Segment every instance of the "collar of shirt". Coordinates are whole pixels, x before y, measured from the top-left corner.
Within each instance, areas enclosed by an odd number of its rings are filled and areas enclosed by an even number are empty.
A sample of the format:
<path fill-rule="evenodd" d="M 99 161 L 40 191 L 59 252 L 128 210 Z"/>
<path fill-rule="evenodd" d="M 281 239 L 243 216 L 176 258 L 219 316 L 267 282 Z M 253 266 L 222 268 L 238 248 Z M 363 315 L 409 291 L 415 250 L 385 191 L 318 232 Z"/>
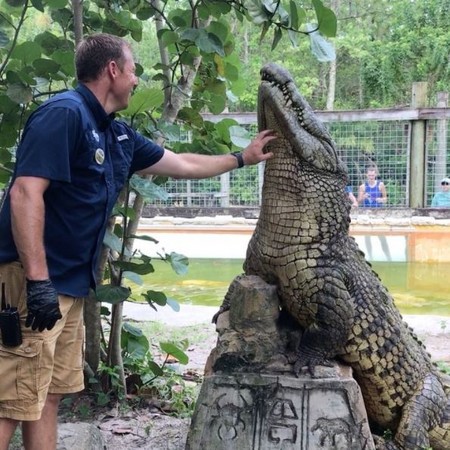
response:
<path fill-rule="evenodd" d="M 115 116 L 114 114 L 107 115 L 103 107 L 93 93 L 84 85 L 81 83 L 76 87 L 75 91 L 79 93 L 83 98 L 86 102 L 94 117 L 99 130 L 104 132 L 110 125 Z"/>

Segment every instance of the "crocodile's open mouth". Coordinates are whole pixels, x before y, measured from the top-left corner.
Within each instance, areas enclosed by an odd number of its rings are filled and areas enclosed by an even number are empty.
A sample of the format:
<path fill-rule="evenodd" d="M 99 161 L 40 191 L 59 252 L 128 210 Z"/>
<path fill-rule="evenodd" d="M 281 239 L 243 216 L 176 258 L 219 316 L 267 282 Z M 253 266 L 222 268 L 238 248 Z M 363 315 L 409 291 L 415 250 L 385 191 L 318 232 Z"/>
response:
<path fill-rule="evenodd" d="M 299 93 L 291 76 L 286 70 L 270 62 L 261 69 L 261 81 L 258 94 L 258 121 L 260 130 L 265 129 L 273 129 L 285 137 L 300 156 L 309 161 L 316 160 L 320 158 L 328 170 L 335 170 L 339 164 L 333 141 L 328 131 L 322 122 L 318 120 L 309 104 Z M 322 153 L 319 157 L 318 152 Z"/>

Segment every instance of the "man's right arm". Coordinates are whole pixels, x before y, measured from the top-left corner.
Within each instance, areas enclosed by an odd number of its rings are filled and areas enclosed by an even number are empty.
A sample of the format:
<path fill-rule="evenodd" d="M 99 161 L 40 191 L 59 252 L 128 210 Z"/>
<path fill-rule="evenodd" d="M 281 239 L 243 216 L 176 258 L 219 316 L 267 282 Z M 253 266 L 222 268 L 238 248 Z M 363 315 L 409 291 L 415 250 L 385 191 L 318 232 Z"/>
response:
<path fill-rule="evenodd" d="M 14 182 L 10 190 L 12 231 L 16 247 L 19 254 L 20 260 L 24 268 L 27 279 L 32 280 L 44 280 L 49 278 L 44 245 L 44 227 L 45 217 L 44 192 L 48 188 L 50 181 L 44 178 L 24 176 L 19 176 Z"/>
<path fill-rule="evenodd" d="M 12 232 L 20 260 L 24 268 L 27 284 L 27 307 L 28 311 L 25 326 L 41 332 L 46 329 L 51 330 L 57 321 L 62 317 L 59 306 L 58 294 L 49 278 L 44 241 L 45 208 L 44 199 L 44 194 L 49 185 L 50 181 L 44 178 L 24 176 L 19 176 L 14 182 L 10 191 Z"/>

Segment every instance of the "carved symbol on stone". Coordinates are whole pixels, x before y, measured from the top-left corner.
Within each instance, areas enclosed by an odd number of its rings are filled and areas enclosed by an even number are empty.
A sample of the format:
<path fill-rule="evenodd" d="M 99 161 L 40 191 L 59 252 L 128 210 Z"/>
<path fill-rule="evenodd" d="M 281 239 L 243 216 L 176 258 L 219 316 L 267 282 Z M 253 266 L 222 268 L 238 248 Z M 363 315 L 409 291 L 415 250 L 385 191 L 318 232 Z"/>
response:
<path fill-rule="evenodd" d="M 268 438 L 269 442 L 278 444 L 284 442 L 295 443 L 297 439 L 297 425 L 276 424 L 272 424 L 269 429 Z"/>
<path fill-rule="evenodd" d="M 244 431 L 246 427 L 244 422 L 241 417 L 242 412 L 244 412 L 248 404 L 242 395 L 238 396 L 244 401 L 244 407 L 241 407 L 230 402 L 221 404 L 221 399 L 228 394 L 224 393 L 215 399 L 214 406 L 217 411 L 217 415 L 211 416 L 214 422 L 216 423 L 218 436 L 220 440 L 234 440 L 238 435 L 238 433 Z"/>
<path fill-rule="evenodd" d="M 288 399 L 279 399 L 275 401 L 275 402 L 269 415 L 278 418 L 299 419 L 294 405 L 292 401 Z"/>
<path fill-rule="evenodd" d="M 351 444 L 352 440 L 351 426 L 344 420 L 339 418 L 332 419 L 324 418 L 319 418 L 311 429 L 311 432 L 320 431 L 319 442 L 320 446 L 324 446 L 326 440 L 328 439 L 331 445 L 336 445 L 336 437 L 339 435 L 343 435 L 348 443 Z"/>

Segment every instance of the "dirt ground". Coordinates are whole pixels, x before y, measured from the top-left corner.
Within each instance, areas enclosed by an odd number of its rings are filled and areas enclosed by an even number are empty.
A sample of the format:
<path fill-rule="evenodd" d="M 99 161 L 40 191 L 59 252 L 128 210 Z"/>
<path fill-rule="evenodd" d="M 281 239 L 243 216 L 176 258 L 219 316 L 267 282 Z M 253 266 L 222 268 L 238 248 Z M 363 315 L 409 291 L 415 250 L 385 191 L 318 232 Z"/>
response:
<path fill-rule="evenodd" d="M 116 410 L 111 410 L 103 413 L 95 419 L 95 423 L 102 432 L 108 450 L 184 450 L 189 426 L 190 420 L 171 417 L 163 414 L 152 406 L 129 411 L 125 413 L 120 413 Z M 443 361 L 450 366 L 450 317 L 448 321 L 439 320 L 427 324 L 422 317 L 410 321 L 410 325 L 416 320 L 415 328 L 419 337 L 424 342 L 434 361 Z M 203 333 L 202 341 L 191 345 L 187 352 L 190 360 L 184 371 L 193 371 L 201 374 L 207 358 L 216 341 L 216 332 L 212 325 L 207 323 L 196 327 L 196 333 Z"/>

